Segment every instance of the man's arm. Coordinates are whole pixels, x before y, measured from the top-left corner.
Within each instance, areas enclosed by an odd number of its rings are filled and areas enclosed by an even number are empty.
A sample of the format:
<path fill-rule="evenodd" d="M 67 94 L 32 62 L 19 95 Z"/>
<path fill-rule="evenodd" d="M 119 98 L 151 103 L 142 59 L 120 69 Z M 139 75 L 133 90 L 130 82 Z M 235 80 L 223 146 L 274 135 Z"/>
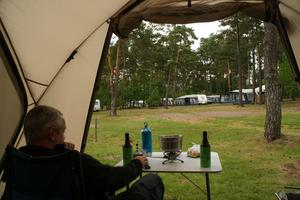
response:
<path fill-rule="evenodd" d="M 102 190 L 109 191 L 116 190 L 128 184 L 136 178 L 137 178 L 142 171 L 143 164 L 141 160 L 135 159 L 125 166 L 119 167 L 114 167 L 107 165 L 102 164 L 98 161 L 90 156 L 83 153 L 82 160 L 87 188 L 95 190 Z"/>

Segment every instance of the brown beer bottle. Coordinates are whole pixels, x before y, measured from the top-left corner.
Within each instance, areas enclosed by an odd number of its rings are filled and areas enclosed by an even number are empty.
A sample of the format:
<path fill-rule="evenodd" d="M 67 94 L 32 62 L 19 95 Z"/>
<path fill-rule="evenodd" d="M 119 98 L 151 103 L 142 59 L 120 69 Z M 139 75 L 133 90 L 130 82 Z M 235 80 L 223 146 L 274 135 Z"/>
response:
<path fill-rule="evenodd" d="M 134 157 L 138 156 L 142 156 L 143 155 L 141 151 L 139 149 L 138 142 L 136 145 L 136 149 L 134 153 Z"/>

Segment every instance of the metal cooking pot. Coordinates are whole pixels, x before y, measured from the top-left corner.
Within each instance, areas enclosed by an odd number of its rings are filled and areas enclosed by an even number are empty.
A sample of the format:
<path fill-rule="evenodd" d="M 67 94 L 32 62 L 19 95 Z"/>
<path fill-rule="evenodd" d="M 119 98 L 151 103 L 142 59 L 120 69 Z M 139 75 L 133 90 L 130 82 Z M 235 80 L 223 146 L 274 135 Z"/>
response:
<path fill-rule="evenodd" d="M 160 138 L 160 146 L 162 151 L 165 152 L 181 152 L 182 148 L 182 139 L 183 139 L 182 135 L 161 135 Z"/>

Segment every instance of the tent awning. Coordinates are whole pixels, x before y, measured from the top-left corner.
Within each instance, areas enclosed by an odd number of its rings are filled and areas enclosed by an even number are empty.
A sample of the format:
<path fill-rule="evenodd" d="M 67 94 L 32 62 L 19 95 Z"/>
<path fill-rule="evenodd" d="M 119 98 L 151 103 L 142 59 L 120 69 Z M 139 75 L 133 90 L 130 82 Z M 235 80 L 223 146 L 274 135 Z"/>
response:
<path fill-rule="evenodd" d="M 114 30 L 117 35 L 121 37 L 125 37 L 144 20 L 155 23 L 180 24 L 184 24 L 200 22 L 207 22 L 214 21 L 225 18 L 239 11 L 249 15 L 250 16 L 264 19 L 265 15 L 265 4 L 263 0 L 242 0 L 238 1 L 228 0 L 195 0 L 191 1 L 183 0 L 163 0 L 165 1 L 157 0 L 145 0 L 147 1 L 142 1 L 134 8 L 127 12 L 122 13 L 115 19 Z"/>
<path fill-rule="evenodd" d="M 300 61 L 300 1 L 290 0 L 166 0 L 93 0 L 86 1 L 76 0 L 54 0 L 50 1 L 30 0 L 23 1 L 17 0 L 0 0 L 0 16 L 1 46 L 0 73 L 1 101 L 0 106 L 4 108 L 5 112 L 0 112 L 0 157 L 2 158 L 6 144 L 16 135 L 18 139 L 13 143 L 17 146 L 25 143 L 22 134 L 22 119 L 27 110 L 38 104 L 45 104 L 56 107 L 63 112 L 67 122 L 66 139 L 75 143 L 78 149 L 84 149 L 89 123 L 91 116 L 97 86 L 104 60 L 106 56 L 105 50 L 108 46 L 112 25 L 116 35 L 127 36 L 129 32 L 140 24 L 142 20 L 158 23 L 190 23 L 214 21 L 231 15 L 239 11 L 251 16 L 271 21 L 277 24 L 289 55 L 296 77 L 300 81 L 299 65 Z M 6 54 L 10 54 L 10 60 Z M 15 87 L 19 84 L 23 87 Z"/>

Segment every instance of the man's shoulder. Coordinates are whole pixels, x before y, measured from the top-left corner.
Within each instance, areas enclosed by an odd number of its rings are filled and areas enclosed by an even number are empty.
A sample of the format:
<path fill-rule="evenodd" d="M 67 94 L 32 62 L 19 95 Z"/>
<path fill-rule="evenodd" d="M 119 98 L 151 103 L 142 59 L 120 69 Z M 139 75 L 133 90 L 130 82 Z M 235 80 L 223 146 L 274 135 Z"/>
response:
<path fill-rule="evenodd" d="M 68 151 L 69 150 L 63 149 L 50 149 L 46 147 L 40 146 L 31 145 L 27 145 L 19 148 L 18 150 L 29 155 L 34 156 L 32 157 L 47 156 L 51 156 L 64 153 Z"/>

